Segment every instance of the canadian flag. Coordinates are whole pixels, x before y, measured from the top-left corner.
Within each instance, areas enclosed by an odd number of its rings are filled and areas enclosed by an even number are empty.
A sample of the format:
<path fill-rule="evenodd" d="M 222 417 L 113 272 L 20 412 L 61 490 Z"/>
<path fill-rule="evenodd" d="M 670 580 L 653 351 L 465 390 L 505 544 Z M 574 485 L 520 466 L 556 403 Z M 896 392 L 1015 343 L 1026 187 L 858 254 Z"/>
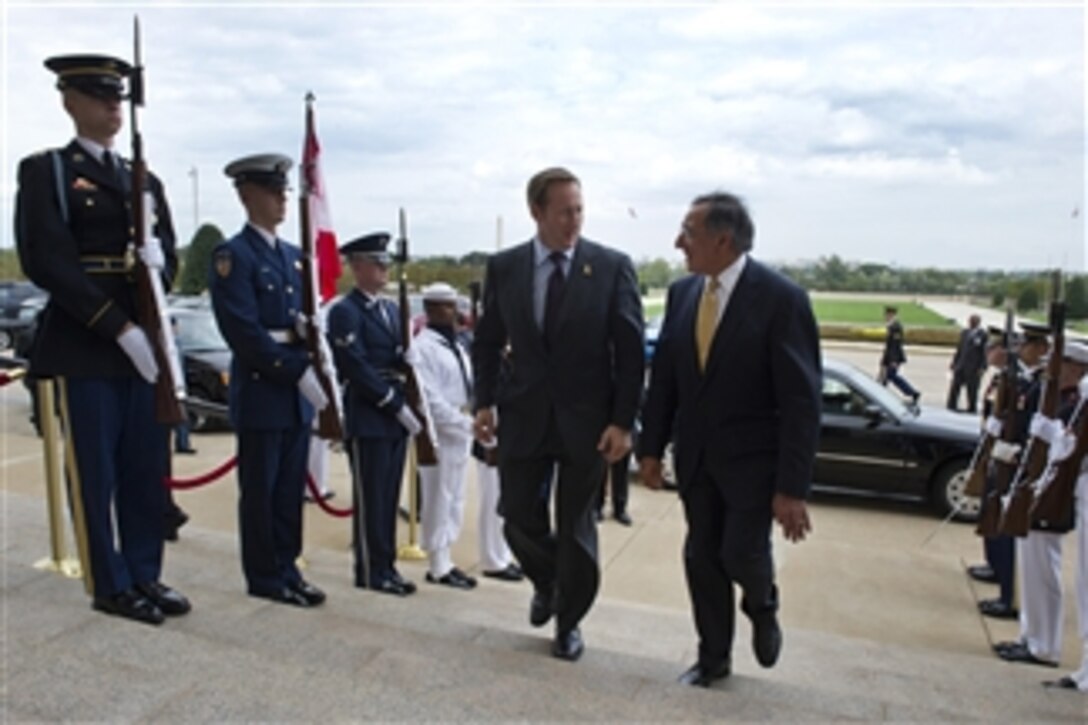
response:
<path fill-rule="evenodd" d="M 316 134 L 312 104 L 307 104 L 306 115 L 306 131 L 304 141 L 302 171 L 307 175 L 306 180 L 308 190 L 309 214 L 312 238 L 314 242 L 316 272 L 320 299 L 323 304 L 336 295 L 336 285 L 342 271 L 336 236 L 333 229 L 320 168 L 320 146 Z"/>

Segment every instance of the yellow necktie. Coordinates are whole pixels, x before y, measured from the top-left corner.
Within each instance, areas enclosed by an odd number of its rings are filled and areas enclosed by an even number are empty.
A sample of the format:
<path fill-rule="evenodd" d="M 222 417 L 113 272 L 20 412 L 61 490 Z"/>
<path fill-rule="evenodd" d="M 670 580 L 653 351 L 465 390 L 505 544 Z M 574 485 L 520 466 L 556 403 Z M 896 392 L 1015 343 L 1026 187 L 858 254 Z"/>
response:
<path fill-rule="evenodd" d="M 696 342 L 699 366 L 700 371 L 704 371 L 718 321 L 718 292 L 720 284 L 717 278 L 709 278 L 704 287 L 704 291 L 701 298 L 696 321 Z"/>

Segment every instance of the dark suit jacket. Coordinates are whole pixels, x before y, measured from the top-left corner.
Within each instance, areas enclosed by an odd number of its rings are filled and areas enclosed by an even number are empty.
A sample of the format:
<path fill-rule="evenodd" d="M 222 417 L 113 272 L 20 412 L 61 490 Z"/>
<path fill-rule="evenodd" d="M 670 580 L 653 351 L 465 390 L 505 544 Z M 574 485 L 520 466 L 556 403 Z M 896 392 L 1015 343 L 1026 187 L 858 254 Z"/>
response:
<path fill-rule="evenodd" d="M 987 368 L 986 355 L 986 348 L 988 337 L 986 330 L 980 327 L 964 329 L 961 333 L 957 349 L 952 362 L 953 369 L 969 375 L 980 375 Z"/>
<path fill-rule="evenodd" d="M 903 345 L 904 339 L 904 332 L 901 324 L 898 320 L 894 320 L 886 326 L 886 335 L 885 346 L 881 361 L 881 366 L 896 365 L 901 365 L 907 361 Z"/>
<path fill-rule="evenodd" d="M 115 173 L 107 170 L 75 140 L 63 149 L 42 152 L 23 159 L 19 166 L 14 227 L 20 260 L 26 276 L 51 295 L 43 313 L 31 365 L 32 373 L 41 376 L 61 375 L 91 377 L 137 376 L 136 370 L 115 340 L 126 323 L 136 321 L 136 286 L 134 273 L 90 271 L 87 264 L 99 258 L 122 258 L 132 238 L 130 204 L 131 173 L 127 163 Z M 149 172 L 148 185 L 155 202 L 152 233 L 160 239 L 166 261 L 163 286 L 167 288 L 177 268 L 174 231 L 162 184 Z M 59 155 L 61 179 L 54 174 L 53 153 Z M 67 223 L 62 215 L 60 192 L 68 215 Z"/>
<path fill-rule="evenodd" d="M 309 425 L 314 413 L 312 405 L 301 396 L 297 384 L 310 362 L 303 342 L 284 344 L 273 340 L 268 331 L 293 331 L 296 316 L 301 307 L 300 250 L 280 239 L 278 251 L 273 249 L 249 223 L 238 234 L 217 246 L 213 253 L 209 279 L 209 290 L 218 326 L 232 351 L 229 397 L 232 424 L 238 429 L 263 430 L 283 430 Z"/>
<path fill-rule="evenodd" d="M 808 494 L 819 432 L 820 416 L 821 366 L 818 333 L 806 292 L 782 276 L 749 257 L 715 333 L 705 374 L 699 372 L 694 335 L 696 313 L 703 287 L 703 276 L 688 276 L 670 286 L 664 320 L 654 358 L 649 395 L 643 413 L 639 454 L 660 458 L 676 426 L 674 456 L 681 493 L 703 471 L 708 473 L 734 497 L 731 503 L 743 507 L 767 504 L 775 491 L 803 499 Z"/>
<path fill-rule="evenodd" d="M 533 314 L 533 246 L 531 241 L 493 255 L 488 261 L 483 296 L 483 312 L 475 330 L 473 349 L 476 409 L 498 406 L 499 450 L 502 459 L 532 457 L 544 442 L 549 416 L 554 414 L 568 449 L 595 447 L 601 433 L 609 423 L 631 430 L 636 415 L 644 371 L 643 326 L 642 311 L 634 267 L 626 255 L 580 237 L 573 253 L 557 325 L 562 344 L 548 350 Z"/>
<path fill-rule="evenodd" d="M 404 365 L 404 351 L 402 335 L 399 326 L 400 314 L 398 306 L 390 300 L 369 300 L 356 288 L 334 305 L 330 311 L 328 321 L 328 333 L 338 374 L 343 383 L 346 433 L 349 437 L 397 439 L 406 437 L 407 431 L 394 417 L 405 401 L 405 388 L 400 379 Z M 385 305 L 388 318 L 382 315 L 379 305 Z"/>

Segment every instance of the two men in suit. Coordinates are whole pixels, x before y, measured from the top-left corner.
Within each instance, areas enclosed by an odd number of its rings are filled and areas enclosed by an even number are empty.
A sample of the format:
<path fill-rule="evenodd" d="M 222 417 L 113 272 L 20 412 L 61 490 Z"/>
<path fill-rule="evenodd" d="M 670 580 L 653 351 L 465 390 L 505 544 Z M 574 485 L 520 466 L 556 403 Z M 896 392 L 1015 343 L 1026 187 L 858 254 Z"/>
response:
<path fill-rule="evenodd" d="M 29 369 L 34 378 L 56 378 L 67 443 L 67 481 L 85 585 L 96 610 L 150 624 L 162 624 L 165 616 L 186 614 L 191 606 L 184 596 L 161 583 L 168 429 L 154 418 L 154 387 L 159 371 L 149 339 L 136 320 L 136 275 L 145 271 L 133 266 L 132 168 L 114 152 L 114 140 L 122 125 L 121 102 L 131 67 L 124 60 L 98 55 L 50 57 L 44 65 L 56 74 L 65 109 L 74 123 L 76 138 L 65 147 L 32 155 L 20 162 L 15 213 L 15 233 L 22 269 L 35 284 L 49 292 L 50 298 L 41 318 Z M 146 182 L 153 201 L 151 235 L 137 252 L 144 266 L 169 285 L 177 269 L 174 230 L 162 183 L 149 173 Z"/>
<path fill-rule="evenodd" d="M 652 489 L 662 484 L 661 457 L 676 428 L 674 451 L 680 494 L 688 524 L 684 563 L 699 641 L 698 661 L 679 678 L 686 684 L 705 687 L 730 674 L 734 619 L 734 583 L 742 588 L 741 608 L 752 622 L 754 655 L 764 668 L 776 663 L 783 639 L 776 615 L 779 603 L 771 551 L 771 523 L 778 520 L 788 541 L 801 541 L 811 528 L 806 505 L 819 431 L 821 368 L 818 329 L 805 291 L 749 256 L 755 229 L 743 201 L 731 194 L 715 192 L 694 199 L 675 244 L 684 252 L 690 275 L 671 285 L 652 370 L 639 447 L 641 479 Z"/>
<path fill-rule="evenodd" d="M 233 354 L 229 390 L 230 417 L 237 436 L 238 473 L 240 486 L 239 523 L 243 569 L 249 595 L 299 607 L 312 607 L 324 603 L 325 593 L 303 579 L 295 563 L 302 549 L 302 512 L 311 423 L 315 412 L 330 404 L 318 381 L 299 329 L 301 305 L 300 249 L 277 237 L 276 228 L 285 220 L 287 177 L 292 161 L 280 154 L 259 154 L 238 159 L 225 167 L 225 174 L 233 180 L 248 221 L 236 235 L 217 246 L 213 253 L 208 286 L 217 323 Z"/>
<path fill-rule="evenodd" d="M 497 435 L 502 507 L 507 541 L 535 589 L 530 608 L 530 623 L 540 627 L 556 616 L 555 657 L 573 661 L 580 657 L 584 648 L 578 624 L 591 606 L 599 586 L 595 505 L 606 464 L 616 461 L 628 451 L 643 379 L 643 317 L 634 268 L 628 256 L 581 237 L 583 209 L 580 180 L 565 168 L 550 168 L 536 174 L 527 184 L 528 205 L 538 231 L 532 240 L 493 255 L 487 263 L 481 316 L 475 330 L 473 349 L 476 438 L 489 446 Z M 556 477 L 557 530 L 553 530 L 549 507 L 553 481 Z"/>

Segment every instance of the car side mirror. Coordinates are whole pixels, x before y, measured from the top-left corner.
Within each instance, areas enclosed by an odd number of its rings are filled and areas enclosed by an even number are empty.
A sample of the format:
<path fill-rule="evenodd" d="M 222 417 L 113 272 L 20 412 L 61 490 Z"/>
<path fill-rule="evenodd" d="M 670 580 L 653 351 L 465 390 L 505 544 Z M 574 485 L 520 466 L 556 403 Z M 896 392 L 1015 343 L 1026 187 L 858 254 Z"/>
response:
<path fill-rule="evenodd" d="M 884 410 L 878 405 L 874 404 L 870 404 L 865 406 L 863 411 L 863 415 L 869 423 L 871 427 L 874 427 L 887 419 Z"/>

